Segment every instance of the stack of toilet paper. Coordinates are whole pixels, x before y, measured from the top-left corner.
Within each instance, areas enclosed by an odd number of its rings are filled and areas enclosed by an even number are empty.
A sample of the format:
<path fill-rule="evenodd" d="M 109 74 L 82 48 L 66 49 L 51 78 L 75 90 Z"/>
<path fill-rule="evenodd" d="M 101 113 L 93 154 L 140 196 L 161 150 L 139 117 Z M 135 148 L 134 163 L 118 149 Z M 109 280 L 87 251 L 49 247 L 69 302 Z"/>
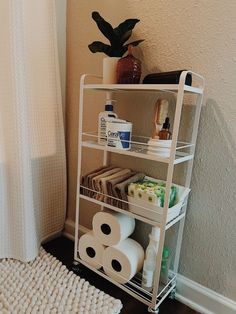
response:
<path fill-rule="evenodd" d="M 93 226 L 93 230 L 85 234 L 80 238 L 78 247 L 80 258 L 87 263 L 97 269 L 103 267 L 103 269 L 107 275 L 122 284 L 127 282 L 138 272 L 142 269 L 144 258 L 144 251 L 141 245 L 137 242 L 129 237 L 133 232 L 135 228 L 135 219 L 132 218 L 120 213 L 106 211 L 102 211 L 94 215 L 92 224 Z"/>

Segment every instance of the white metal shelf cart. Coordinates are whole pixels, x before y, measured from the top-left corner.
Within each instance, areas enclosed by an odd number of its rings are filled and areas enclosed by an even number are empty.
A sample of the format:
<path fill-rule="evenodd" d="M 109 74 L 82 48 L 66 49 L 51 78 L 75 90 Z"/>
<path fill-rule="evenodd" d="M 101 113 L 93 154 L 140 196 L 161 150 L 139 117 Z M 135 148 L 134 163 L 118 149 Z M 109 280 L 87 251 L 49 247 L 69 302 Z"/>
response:
<path fill-rule="evenodd" d="M 176 279 L 178 268 L 187 203 L 187 196 L 183 203 L 182 208 L 180 213 L 170 221 L 167 222 L 167 216 L 169 204 L 169 199 L 173 176 L 174 166 L 187 161 L 187 168 L 184 187 L 189 188 L 190 184 L 199 120 L 204 88 L 204 78 L 201 76 L 191 71 L 183 71 L 180 77 L 179 84 L 117 84 L 113 85 L 97 84 L 86 84 L 87 78 L 102 79 L 95 76 L 85 75 L 81 76 L 80 91 L 79 124 L 78 145 L 78 165 L 77 188 L 76 221 L 74 257 L 75 261 L 84 265 L 96 273 L 105 278 L 148 306 L 149 311 L 156 314 L 160 305 L 167 296 L 171 294 L 174 296 L 176 284 Z M 157 271 L 152 292 L 147 291 L 141 287 L 141 273 L 139 273 L 126 284 L 120 284 L 105 274 L 102 269 L 97 270 L 81 260 L 78 253 L 79 217 L 79 213 L 80 199 L 84 199 L 101 206 L 101 208 L 107 207 L 114 211 L 123 213 L 143 222 L 160 228 L 160 239 L 156 263 L 156 269 L 160 270 L 166 230 L 173 226 L 179 221 L 176 251 L 172 270 L 169 276 L 168 283 L 164 286 L 159 283 L 160 271 Z M 98 144 L 98 136 L 96 132 L 83 132 L 83 121 L 84 93 L 91 90 L 106 92 L 135 92 L 139 93 L 150 92 L 174 93 L 176 96 L 176 103 L 173 127 L 172 142 L 169 158 L 147 154 L 147 146 L 148 138 L 139 135 L 132 138 L 131 143 L 131 150 L 126 151 Z M 107 165 L 107 157 L 109 153 L 121 154 L 154 161 L 161 162 L 167 164 L 166 188 L 166 192 L 163 211 L 159 218 L 154 220 L 111 205 L 82 194 L 80 181 L 82 162 L 82 149 L 85 147 L 100 150 L 104 152 L 103 165 Z M 185 93 L 195 94 L 195 106 L 196 106 L 193 123 L 193 129 L 190 142 L 179 142 L 178 139 L 184 96 Z M 191 74 L 194 82 L 193 86 L 185 85 L 186 78 L 187 74 Z M 150 209 L 144 208 L 148 211 Z"/>

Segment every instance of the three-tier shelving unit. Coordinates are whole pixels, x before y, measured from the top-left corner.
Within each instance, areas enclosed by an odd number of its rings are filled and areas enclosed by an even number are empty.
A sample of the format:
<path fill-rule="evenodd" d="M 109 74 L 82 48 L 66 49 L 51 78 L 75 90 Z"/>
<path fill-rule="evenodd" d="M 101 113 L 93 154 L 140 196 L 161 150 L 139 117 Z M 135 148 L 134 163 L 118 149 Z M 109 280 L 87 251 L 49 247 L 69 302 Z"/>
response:
<path fill-rule="evenodd" d="M 179 84 L 116 84 L 112 85 L 98 84 L 89 84 L 85 82 L 88 80 L 98 80 L 102 81 L 102 78 L 85 74 L 81 77 L 80 90 L 79 124 L 78 145 L 78 162 L 77 193 L 74 258 L 75 262 L 81 263 L 96 273 L 105 278 L 148 306 L 148 312 L 157 313 L 160 305 L 166 297 L 170 295 L 174 297 L 175 293 L 176 283 L 183 232 L 186 213 L 187 201 L 187 195 L 184 201 L 181 210 L 179 214 L 171 220 L 167 221 L 169 199 L 175 165 L 186 162 L 187 164 L 187 169 L 184 180 L 184 187 L 189 188 L 190 186 L 191 176 L 201 108 L 203 98 L 204 84 L 204 78 L 201 76 L 191 71 L 183 71 L 180 77 Z M 142 288 L 141 283 L 142 274 L 138 273 L 127 284 L 121 284 L 106 275 L 102 269 L 95 269 L 87 263 L 80 259 L 78 251 L 79 221 L 79 217 L 80 199 L 84 199 L 101 206 L 101 210 L 105 207 L 132 217 L 147 224 L 160 228 L 160 239 L 156 263 L 157 270 L 153 290 L 149 292 Z M 172 143 L 170 153 L 170 157 L 165 158 L 160 156 L 147 154 L 148 148 L 147 142 L 150 139 L 139 135 L 132 137 L 130 151 L 122 150 L 98 144 L 98 132 L 83 132 L 83 118 L 84 100 L 85 92 L 94 91 L 110 93 L 134 92 L 139 93 L 151 92 L 160 93 L 169 93 L 174 94 L 176 100 L 172 136 Z M 166 192 L 163 210 L 157 219 L 149 219 L 146 215 L 142 216 L 95 199 L 85 195 L 81 194 L 81 183 L 82 151 L 85 147 L 98 150 L 103 151 L 103 166 L 107 165 L 109 153 L 121 154 L 167 164 L 166 185 Z M 165 239 L 165 232 L 179 222 L 173 266 L 169 276 L 168 283 L 164 286 L 159 282 L 163 248 Z M 194 113 L 193 126 L 189 142 L 179 142 L 178 139 L 184 97 L 186 93 L 194 95 L 194 100 L 192 105 L 196 106 Z M 193 82 L 192 86 L 186 85 L 186 77 L 189 73 L 192 76 Z M 144 209 L 148 211 L 149 207 Z"/>

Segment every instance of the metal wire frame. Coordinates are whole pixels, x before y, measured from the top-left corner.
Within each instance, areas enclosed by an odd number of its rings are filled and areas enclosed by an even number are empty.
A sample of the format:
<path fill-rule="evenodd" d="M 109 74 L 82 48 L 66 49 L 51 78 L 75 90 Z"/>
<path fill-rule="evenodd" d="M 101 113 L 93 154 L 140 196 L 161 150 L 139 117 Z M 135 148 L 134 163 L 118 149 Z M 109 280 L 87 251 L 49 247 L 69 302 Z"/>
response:
<path fill-rule="evenodd" d="M 205 82 L 203 77 L 191 71 L 183 71 L 180 77 L 179 84 L 171 85 L 140 85 L 123 85 L 117 84 L 113 85 L 91 84 L 85 84 L 85 80 L 89 77 L 100 79 L 100 77 L 96 76 L 83 75 L 81 78 L 80 89 L 79 123 L 78 150 L 77 192 L 76 203 L 76 221 L 74 257 L 75 259 L 80 261 L 77 256 L 78 238 L 79 207 L 80 199 L 80 182 L 82 155 L 82 147 L 88 147 L 100 149 L 98 145 L 90 144 L 83 142 L 83 106 L 84 90 L 96 90 L 105 91 L 109 94 L 114 91 L 123 91 L 127 92 L 132 91 L 139 92 L 162 91 L 168 93 L 177 94 L 176 107 L 173 128 L 172 143 L 170 151 L 170 157 L 167 162 L 168 166 L 166 185 L 166 194 L 164 206 L 164 213 L 163 222 L 160 227 L 160 239 L 157 257 L 156 260 L 156 269 L 160 269 L 165 236 L 167 212 L 168 208 L 171 186 L 173 175 L 174 165 L 177 164 L 175 156 L 177 148 L 177 142 L 183 103 L 184 92 L 188 92 L 197 95 L 196 110 L 194 120 L 192 137 L 191 142 L 193 144 L 190 148 L 190 153 L 193 157 L 182 161 L 188 161 L 187 172 L 185 182 L 186 187 L 190 186 L 192 168 L 199 121 L 201 107 Z M 142 298 L 134 291 L 129 290 L 128 288 L 123 286 L 123 289 L 149 306 L 150 311 L 156 311 L 161 303 L 175 287 L 174 283 L 167 292 L 158 300 L 159 274 L 161 273 L 157 272 L 158 275 L 155 278 L 151 302 L 147 304 L 146 300 Z M 187 202 L 183 209 L 183 219 L 181 219 L 177 238 L 177 244 L 174 263 L 174 272 L 177 273 L 184 225 Z M 186 76 L 189 72 L 197 81 L 197 86 L 189 86 L 185 85 Z M 121 153 L 118 149 L 117 151 L 110 149 L 104 149 L 103 160 L 103 165 L 107 165 L 108 156 L 108 152 L 116 152 Z M 132 156 L 143 158 L 143 154 L 135 153 Z M 161 160 L 149 158 L 153 160 L 165 162 L 163 157 Z M 128 155 L 128 151 L 122 153 Z M 97 270 L 93 269 L 95 272 L 99 273 Z M 101 204 L 102 209 L 104 204 Z M 103 277 L 105 276 L 101 273 L 100 273 Z M 119 286 L 116 282 L 115 284 Z"/>

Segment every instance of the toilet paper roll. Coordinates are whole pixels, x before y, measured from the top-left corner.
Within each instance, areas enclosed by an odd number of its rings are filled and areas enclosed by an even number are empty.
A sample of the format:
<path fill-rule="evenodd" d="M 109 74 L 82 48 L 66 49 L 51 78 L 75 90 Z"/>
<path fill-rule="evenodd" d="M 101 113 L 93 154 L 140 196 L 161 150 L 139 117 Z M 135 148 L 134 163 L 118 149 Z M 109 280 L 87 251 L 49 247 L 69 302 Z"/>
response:
<path fill-rule="evenodd" d="M 96 237 L 99 242 L 107 246 L 111 246 L 117 244 L 128 237 L 133 233 L 135 226 L 135 219 L 120 213 L 110 212 L 99 212 L 94 215 L 92 224 L 95 237 Z"/>
<path fill-rule="evenodd" d="M 103 258 L 103 254 L 106 247 L 97 241 L 97 240 L 92 231 L 89 232 L 80 237 L 78 247 L 79 254 L 81 259 L 86 262 L 90 265 L 97 269 L 101 268 L 102 266 Z"/>
<path fill-rule="evenodd" d="M 140 271 L 143 265 L 144 257 L 144 251 L 141 245 L 137 242 L 132 239 L 128 238 L 119 243 L 118 245 L 106 248 L 103 255 L 103 268 L 106 274 L 113 279 L 122 284 L 127 282 L 139 271 Z"/>

